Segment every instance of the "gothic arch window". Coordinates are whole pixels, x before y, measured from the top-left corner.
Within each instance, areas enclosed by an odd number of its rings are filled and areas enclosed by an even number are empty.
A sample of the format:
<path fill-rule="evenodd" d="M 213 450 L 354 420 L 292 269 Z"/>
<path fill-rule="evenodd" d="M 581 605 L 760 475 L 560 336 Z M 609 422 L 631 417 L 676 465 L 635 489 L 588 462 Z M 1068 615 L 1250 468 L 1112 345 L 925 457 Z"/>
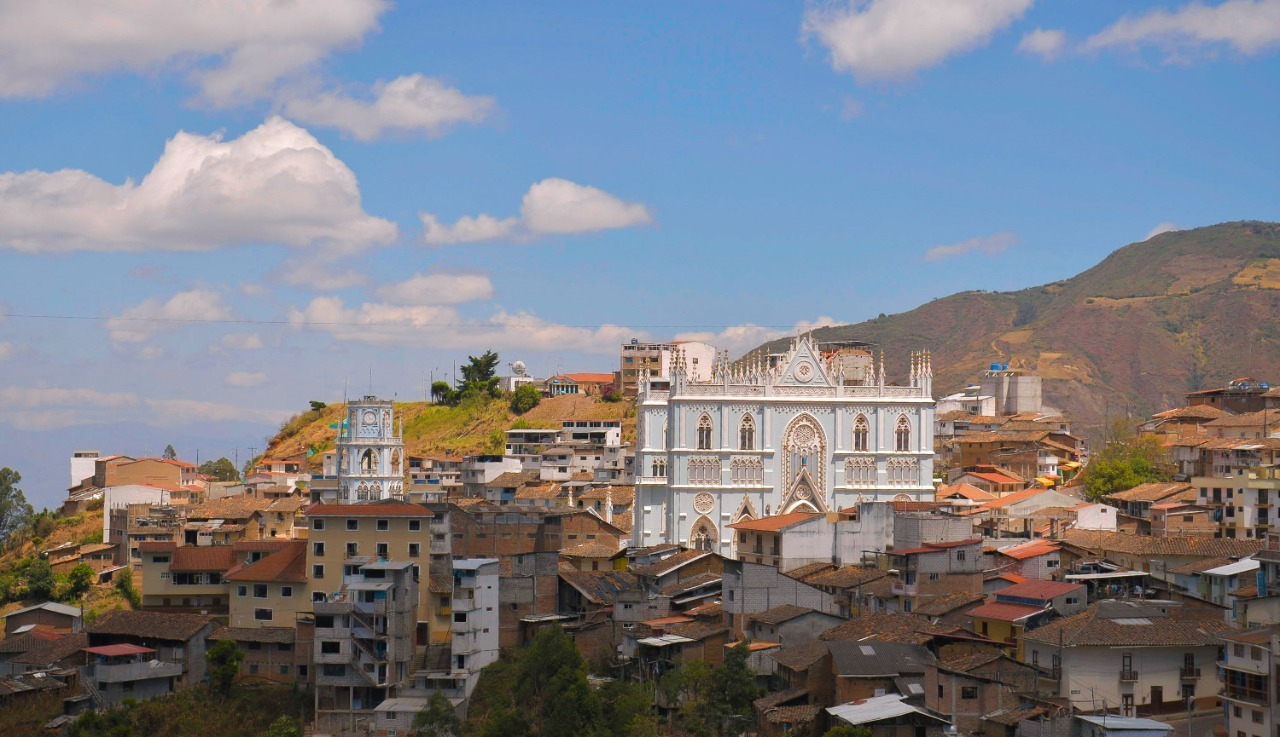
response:
<path fill-rule="evenodd" d="M 826 487 L 826 477 L 827 463 L 825 434 L 818 422 L 811 415 L 803 414 L 792 421 L 783 436 L 783 478 L 781 482 L 787 488 L 793 485 L 802 471 L 806 470 L 812 479 L 817 493 L 823 494 Z"/>
<path fill-rule="evenodd" d="M 761 459 L 755 458 L 741 458 L 734 460 L 731 464 L 731 483 L 735 485 L 763 485 L 763 463 Z"/>
<path fill-rule="evenodd" d="M 366 449 L 361 456 L 360 465 L 361 472 L 366 473 L 372 473 L 376 470 L 377 462 L 375 453 L 373 449 Z"/>
<path fill-rule="evenodd" d="M 689 460 L 688 471 L 689 483 L 693 485 L 718 485 L 721 481 L 721 461 L 717 458 L 693 458 Z"/>
<path fill-rule="evenodd" d="M 915 486 L 919 484 L 919 469 L 918 462 L 913 458 L 896 458 L 890 460 L 886 465 L 888 484 L 894 486 Z"/>
<path fill-rule="evenodd" d="M 897 422 L 895 430 L 895 451 L 904 452 L 911 450 L 911 429 L 909 421 L 905 415 L 901 415 Z"/>
<path fill-rule="evenodd" d="M 655 458 L 652 463 L 651 472 L 652 470 L 652 476 L 657 477 L 666 477 L 666 462 L 665 458 Z"/>
<path fill-rule="evenodd" d="M 876 485 L 876 461 L 871 458 L 854 458 L 846 461 L 845 468 L 845 485 L 864 487 Z"/>
<path fill-rule="evenodd" d="M 708 450 L 712 449 L 713 427 L 711 419 L 707 414 L 703 414 L 699 419 L 696 432 L 696 448 L 699 450 Z"/>
<path fill-rule="evenodd" d="M 755 423 L 751 415 L 744 414 L 740 422 L 739 433 L 739 446 L 740 450 L 749 451 L 754 449 Z"/>
<path fill-rule="evenodd" d="M 868 451 L 870 434 L 869 425 L 865 415 L 859 414 L 854 422 L 853 429 L 853 451 Z"/>
<path fill-rule="evenodd" d="M 696 521 L 691 529 L 689 541 L 689 547 L 697 550 L 712 551 L 717 543 L 717 528 L 707 517 L 703 516 Z"/>

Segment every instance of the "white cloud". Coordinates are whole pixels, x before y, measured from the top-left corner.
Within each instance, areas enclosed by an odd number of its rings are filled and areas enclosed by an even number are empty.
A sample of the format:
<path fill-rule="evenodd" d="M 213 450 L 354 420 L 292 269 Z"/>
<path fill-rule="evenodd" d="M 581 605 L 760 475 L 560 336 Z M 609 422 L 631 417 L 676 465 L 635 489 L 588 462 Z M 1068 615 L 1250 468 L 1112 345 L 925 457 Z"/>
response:
<path fill-rule="evenodd" d="M 1018 52 L 1036 55 L 1047 61 L 1053 61 L 1060 56 L 1065 47 L 1066 41 L 1066 35 L 1064 31 L 1055 29 L 1047 30 L 1038 28 L 1024 35 L 1017 47 Z"/>
<path fill-rule="evenodd" d="M 389 303 L 397 305 L 417 305 L 424 306 L 461 304 L 474 301 L 490 299 L 493 295 L 493 287 L 488 277 L 476 274 L 429 273 L 416 275 L 405 281 L 386 285 L 377 290 L 377 296 Z"/>
<path fill-rule="evenodd" d="M 1187 4 L 1173 11 L 1157 8 L 1136 16 L 1126 16 L 1088 39 L 1083 46 L 1086 50 L 1118 49 L 1135 50 L 1143 46 L 1155 46 L 1164 51 L 1169 62 L 1185 60 L 1188 54 L 1211 53 L 1214 46 L 1225 45 L 1237 52 L 1249 56 L 1255 56 L 1280 45 L 1280 0 L 1230 0 L 1211 7 L 1198 2 Z"/>
<path fill-rule="evenodd" d="M 339 129 L 362 141 L 369 141 L 390 133 L 407 133 L 420 132 L 431 138 L 441 136 L 454 126 L 463 123 L 479 123 L 493 113 L 497 105 L 492 97 L 468 96 L 438 79 L 419 74 L 398 77 L 389 82 L 379 81 L 373 86 L 368 99 L 359 99 L 341 92 L 326 92 L 314 97 L 291 99 L 285 103 L 284 112 L 291 118 L 306 124 Z"/>
<path fill-rule="evenodd" d="M 675 335 L 675 340 L 701 341 L 729 351 L 731 357 L 741 356 L 767 342 L 780 338 L 800 334 L 821 327 L 843 324 L 828 316 L 820 316 L 812 321 L 802 320 L 789 328 L 768 327 L 749 323 L 741 325 L 726 327 L 719 331 L 686 332 Z"/>
<path fill-rule="evenodd" d="M 297 327 L 325 331 L 336 340 L 377 345 L 428 345 L 442 349 L 472 349 L 479 344 L 499 350 L 522 349 L 542 351 L 577 351 L 615 355 L 620 344 L 631 337 L 648 337 L 626 327 L 608 324 L 595 327 L 569 326 L 549 322 L 525 312 L 510 313 L 499 309 L 486 320 L 465 319 L 453 307 L 437 305 L 394 305 L 382 303 L 365 303 L 357 307 L 348 307 L 339 297 L 327 296 L 313 299 L 304 309 L 292 308 L 288 319 Z"/>
<path fill-rule="evenodd" d="M 126 308 L 118 315 L 107 320 L 105 324 L 112 341 L 125 343 L 145 341 L 157 332 L 175 327 L 185 321 L 225 320 L 231 318 L 231 311 L 223 302 L 220 294 L 209 289 L 198 288 L 177 293 L 164 302 L 154 296 L 139 304 Z"/>
<path fill-rule="evenodd" d="M 323 252 L 318 255 L 309 254 L 288 260 L 270 274 L 271 277 L 287 284 L 316 291 L 334 291 L 367 285 L 369 281 L 368 276 L 343 264 L 333 252 Z"/>
<path fill-rule="evenodd" d="M 832 67 L 837 71 L 849 73 L 864 81 L 904 79 L 921 70 L 938 65 L 951 56 L 976 49 L 986 44 L 995 33 L 1007 27 L 1030 7 L 1034 0 L 847 0 L 834 4 L 814 4 L 804 13 L 803 32 L 814 37 L 830 51 Z"/>
<path fill-rule="evenodd" d="M 226 384 L 237 387 L 255 387 L 264 384 L 267 380 L 267 375 L 262 372 L 247 372 L 240 371 L 230 373 L 225 379 Z"/>
<path fill-rule="evenodd" d="M 395 240 L 397 229 L 393 223 L 364 213 L 355 175 L 309 132 L 275 116 L 239 138 L 224 142 L 219 135 L 204 136 L 181 132 L 168 141 L 163 154 L 142 181 L 114 185 L 83 171 L 0 173 L 0 246 L 28 252 L 76 251 L 208 250 L 227 245 L 273 242 L 301 248 L 311 246 L 333 253 L 348 253 Z"/>
<path fill-rule="evenodd" d="M 226 351 L 243 351 L 258 350 L 264 348 L 264 343 L 261 337 L 258 333 L 233 333 L 222 336 L 216 347 Z"/>
<path fill-rule="evenodd" d="M 847 122 L 855 119 L 861 116 L 865 111 L 865 106 L 862 101 L 848 97 L 845 97 L 842 101 L 840 112 L 840 118 Z"/>
<path fill-rule="evenodd" d="M 472 242 L 502 238 L 531 239 L 547 235 L 567 235 L 650 224 L 654 220 L 644 204 L 625 201 L 600 189 L 558 178 L 549 178 L 533 184 L 523 198 L 518 218 L 499 219 L 489 215 L 462 218 L 452 225 L 442 225 L 434 215 L 423 213 L 424 239 L 428 244 L 437 245 Z"/>
<path fill-rule="evenodd" d="M 366 34 L 376 29 L 379 16 L 391 6 L 387 0 L 311 0 L 285 3 L 278 0 L 185 0 L 181 2 L 102 2 L 98 0 L 60 0 L 56 2 L 26 2 L 19 0 L 0 4 L 0 97 L 46 96 L 63 86 L 92 75 L 122 71 L 146 73 L 178 69 L 187 72 L 205 102 L 223 107 L 275 95 L 283 80 L 304 74 L 333 51 L 356 46 Z"/>
<path fill-rule="evenodd" d="M 247 408 L 200 400 L 143 398 L 133 393 L 121 392 L 105 392 L 89 388 L 31 387 L 0 387 L 0 420 L 21 428 L 46 429 L 86 424 L 133 420 L 152 425 L 171 426 L 194 422 L 233 421 L 277 423 L 291 414 L 287 411 L 255 407 Z"/>
<path fill-rule="evenodd" d="M 1142 240 L 1144 241 L 1149 240 L 1154 237 L 1161 234 L 1180 230 L 1183 228 L 1176 223 L 1169 221 L 1165 221 L 1158 224 L 1153 228 L 1147 234 Z"/>
<path fill-rule="evenodd" d="M 957 243 L 948 245 L 940 245 L 929 248 L 924 255 L 924 261 L 934 261 L 976 253 L 991 256 L 999 254 L 1018 243 L 1019 239 L 1014 233 L 1002 232 L 989 236 L 980 236 Z"/>

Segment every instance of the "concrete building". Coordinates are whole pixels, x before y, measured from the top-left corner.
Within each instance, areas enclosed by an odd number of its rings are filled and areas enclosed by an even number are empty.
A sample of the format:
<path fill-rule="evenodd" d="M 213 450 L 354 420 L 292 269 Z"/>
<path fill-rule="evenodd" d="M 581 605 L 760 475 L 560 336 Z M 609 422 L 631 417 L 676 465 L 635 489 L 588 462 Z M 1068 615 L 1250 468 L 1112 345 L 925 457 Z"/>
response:
<path fill-rule="evenodd" d="M 218 627 L 214 619 L 196 614 L 116 610 L 108 612 L 86 627 L 89 650 L 81 678 L 98 708 L 119 704 L 126 698 L 147 699 L 195 686 L 204 680 L 206 671 L 205 650 L 207 637 Z"/>
<path fill-rule="evenodd" d="M 1250 737 L 1272 737 L 1280 727 L 1280 628 L 1272 626 L 1222 634 L 1224 656 L 1220 664 L 1223 671 L 1223 709 L 1226 734 Z"/>
<path fill-rule="evenodd" d="M 994 414 L 998 416 L 1007 416 L 1025 413 L 1041 413 L 1045 410 L 1042 400 L 1042 378 L 1021 369 L 1010 369 L 1008 364 L 991 364 L 989 369 L 980 378 L 978 396 L 988 396 L 994 399 Z"/>
<path fill-rule="evenodd" d="M 619 390 L 624 398 L 637 397 L 640 381 L 650 378 L 669 378 L 673 356 L 678 350 L 688 357 L 690 371 L 697 381 L 709 380 L 712 367 L 718 352 L 715 347 L 705 343 L 693 341 L 679 341 L 664 343 L 643 343 L 635 339 L 620 346 Z"/>

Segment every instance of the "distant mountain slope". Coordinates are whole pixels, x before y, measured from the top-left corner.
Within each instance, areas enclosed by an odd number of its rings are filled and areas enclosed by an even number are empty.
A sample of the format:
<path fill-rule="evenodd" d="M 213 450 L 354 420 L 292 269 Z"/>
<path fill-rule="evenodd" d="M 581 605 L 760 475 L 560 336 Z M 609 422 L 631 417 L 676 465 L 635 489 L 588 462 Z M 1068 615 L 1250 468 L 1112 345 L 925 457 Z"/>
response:
<path fill-rule="evenodd" d="M 912 311 L 856 324 L 820 329 L 814 333 L 821 340 L 862 340 L 881 345 L 885 351 L 891 379 L 903 380 L 910 350 L 932 349 L 937 395 L 960 389 L 991 363 L 1006 362 L 1044 375 L 1046 402 L 1069 412 L 1086 432 L 1100 428 L 1108 416 L 1145 414 L 1181 404 L 1184 392 L 1222 384 L 1240 375 L 1280 381 L 1280 223 L 1237 222 L 1169 233 L 1123 247 L 1092 268 L 1068 280 L 1008 293 L 964 292 L 930 302 Z"/>

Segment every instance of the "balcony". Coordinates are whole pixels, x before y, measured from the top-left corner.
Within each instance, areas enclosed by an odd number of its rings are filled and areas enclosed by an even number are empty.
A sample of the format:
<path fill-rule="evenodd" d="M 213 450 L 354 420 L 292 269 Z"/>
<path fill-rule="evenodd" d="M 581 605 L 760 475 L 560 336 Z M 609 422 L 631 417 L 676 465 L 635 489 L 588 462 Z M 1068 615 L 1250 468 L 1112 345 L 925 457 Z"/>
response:
<path fill-rule="evenodd" d="M 1271 706 L 1267 693 L 1262 691 L 1249 689 L 1228 687 L 1218 693 L 1226 699 L 1262 706 Z"/>
<path fill-rule="evenodd" d="M 1189 666 L 1184 666 L 1180 668 L 1180 679 L 1183 681 L 1198 681 L 1201 677 L 1201 670 L 1199 667 Z"/>
<path fill-rule="evenodd" d="M 143 661 L 145 662 L 114 664 L 116 665 L 100 664 L 93 666 L 90 677 L 98 683 L 109 683 L 126 682 L 150 679 L 174 677 L 180 677 L 183 672 L 183 664 L 157 661 Z"/>
<path fill-rule="evenodd" d="M 914 583 L 906 583 L 898 582 L 892 584 L 891 590 L 893 595 L 898 596 L 915 596 L 917 593 L 917 585 Z"/>
<path fill-rule="evenodd" d="M 1119 679 L 1121 683 L 1131 683 L 1139 681 L 1139 672 L 1130 668 L 1122 668 L 1119 675 Z"/>

